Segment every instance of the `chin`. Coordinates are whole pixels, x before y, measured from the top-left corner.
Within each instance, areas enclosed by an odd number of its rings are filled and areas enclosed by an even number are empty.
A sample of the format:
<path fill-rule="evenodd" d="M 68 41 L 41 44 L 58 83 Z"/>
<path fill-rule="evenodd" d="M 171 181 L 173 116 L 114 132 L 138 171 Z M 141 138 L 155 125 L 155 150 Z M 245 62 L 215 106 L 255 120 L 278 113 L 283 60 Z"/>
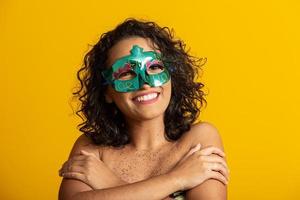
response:
<path fill-rule="evenodd" d="M 152 111 L 148 111 L 136 113 L 135 117 L 134 118 L 139 121 L 143 121 L 152 120 L 156 118 L 162 118 L 163 120 L 164 114 L 164 110 L 163 113 L 160 109 L 160 111 L 150 110 Z"/>

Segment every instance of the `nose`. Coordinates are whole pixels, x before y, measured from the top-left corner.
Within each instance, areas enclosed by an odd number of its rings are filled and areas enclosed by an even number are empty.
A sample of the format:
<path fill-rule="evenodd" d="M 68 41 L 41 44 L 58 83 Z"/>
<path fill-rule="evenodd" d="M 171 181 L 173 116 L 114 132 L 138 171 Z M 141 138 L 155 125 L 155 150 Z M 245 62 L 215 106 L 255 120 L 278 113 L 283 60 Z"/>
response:
<path fill-rule="evenodd" d="M 148 89 L 152 87 L 147 83 L 144 83 L 142 87 L 140 88 L 143 89 Z"/>

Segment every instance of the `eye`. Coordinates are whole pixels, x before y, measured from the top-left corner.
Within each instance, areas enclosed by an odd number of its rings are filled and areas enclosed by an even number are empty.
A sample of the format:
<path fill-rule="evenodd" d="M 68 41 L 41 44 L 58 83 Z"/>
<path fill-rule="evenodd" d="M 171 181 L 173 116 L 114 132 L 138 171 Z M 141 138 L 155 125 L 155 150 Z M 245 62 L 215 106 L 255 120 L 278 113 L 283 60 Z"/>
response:
<path fill-rule="evenodd" d="M 148 74 L 157 74 L 163 72 L 165 68 L 164 67 L 162 64 L 153 64 L 149 66 L 147 70 Z"/>
<path fill-rule="evenodd" d="M 120 80 L 128 80 L 133 79 L 136 75 L 136 73 L 134 71 L 130 70 L 131 71 L 126 71 L 119 74 L 117 79 Z"/>

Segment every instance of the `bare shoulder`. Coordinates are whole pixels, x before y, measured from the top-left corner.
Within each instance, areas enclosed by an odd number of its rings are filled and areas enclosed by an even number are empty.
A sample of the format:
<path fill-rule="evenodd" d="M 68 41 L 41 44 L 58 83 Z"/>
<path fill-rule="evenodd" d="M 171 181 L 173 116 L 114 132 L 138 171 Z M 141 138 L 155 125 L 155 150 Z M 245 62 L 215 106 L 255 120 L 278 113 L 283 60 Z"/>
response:
<path fill-rule="evenodd" d="M 218 130 L 212 123 L 206 122 L 200 122 L 202 123 L 195 124 L 188 133 L 187 137 L 193 146 L 197 144 L 197 143 L 201 143 L 201 149 L 209 146 L 214 146 L 220 148 L 224 153 L 224 149 L 222 141 L 221 136 Z M 191 200 L 194 199 L 210 199 L 227 200 L 227 186 L 217 180 L 213 179 L 209 179 L 192 189 L 187 192 L 187 199 Z M 226 163 L 226 158 L 225 161 Z"/>
<path fill-rule="evenodd" d="M 72 198 L 72 196 L 79 192 L 88 191 L 93 189 L 90 186 L 83 182 L 75 179 L 71 179 L 63 178 L 60 186 L 59 193 L 59 200 L 73 199 Z M 69 159 L 76 155 L 80 154 L 80 151 L 83 150 L 93 153 L 97 156 L 100 157 L 100 150 L 101 148 L 94 144 L 90 138 L 83 134 L 78 137 L 74 143 L 69 155 Z"/>
<path fill-rule="evenodd" d="M 91 139 L 84 134 L 83 134 L 79 136 L 74 143 L 74 144 L 69 155 L 69 158 L 75 155 L 80 154 L 81 149 L 82 150 L 85 150 L 89 152 L 93 153 L 98 157 L 100 157 L 102 147 L 98 145 L 95 145 Z"/>
<path fill-rule="evenodd" d="M 190 144 L 191 147 L 197 145 L 195 144 L 199 143 L 201 144 L 203 148 L 209 146 L 215 146 L 223 150 L 224 151 L 221 135 L 215 125 L 211 124 L 213 123 L 203 121 L 196 124 L 192 125 L 191 129 L 186 135 L 186 139 Z"/>

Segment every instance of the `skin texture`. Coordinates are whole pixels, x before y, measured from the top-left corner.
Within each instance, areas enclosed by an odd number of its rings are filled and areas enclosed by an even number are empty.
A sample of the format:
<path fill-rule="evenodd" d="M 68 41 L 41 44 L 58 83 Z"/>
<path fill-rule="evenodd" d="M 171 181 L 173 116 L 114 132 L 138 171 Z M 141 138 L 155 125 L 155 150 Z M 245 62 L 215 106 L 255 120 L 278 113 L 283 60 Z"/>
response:
<path fill-rule="evenodd" d="M 105 95 L 106 102 L 114 102 L 125 116 L 128 130 L 131 139 L 131 143 L 122 148 L 98 146 L 94 145 L 88 138 L 83 135 L 78 138 L 73 147 L 68 160 L 64 164 L 61 170 L 64 174 L 59 193 L 59 200 L 80 199 L 96 199 L 100 196 L 104 199 L 154 199 L 168 199 L 169 194 L 181 189 L 187 189 L 187 199 L 225 200 L 227 195 L 227 187 L 225 183 L 228 178 L 228 171 L 222 141 L 217 129 L 210 123 L 204 122 L 196 124 L 177 141 L 167 141 L 164 136 L 164 114 L 171 97 L 171 79 L 165 85 L 151 88 L 147 83 L 138 91 L 123 93 L 116 92 L 110 85 Z M 109 67 L 116 59 L 128 55 L 133 43 L 143 47 L 145 51 L 153 50 L 153 46 L 149 40 L 137 37 L 133 37 L 120 41 L 111 48 L 107 62 Z M 158 100 L 154 103 L 145 105 L 135 103 L 132 99 L 147 92 L 159 92 Z M 216 171 L 210 170 L 214 168 Z"/>

